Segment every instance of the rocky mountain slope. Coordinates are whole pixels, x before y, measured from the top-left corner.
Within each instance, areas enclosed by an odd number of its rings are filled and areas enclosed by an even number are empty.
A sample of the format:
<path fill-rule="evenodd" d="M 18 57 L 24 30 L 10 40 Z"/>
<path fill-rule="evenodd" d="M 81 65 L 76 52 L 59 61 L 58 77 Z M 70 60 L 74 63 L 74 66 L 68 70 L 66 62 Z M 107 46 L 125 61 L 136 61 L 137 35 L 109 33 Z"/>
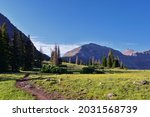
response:
<path fill-rule="evenodd" d="M 130 51 L 129 53 L 125 55 L 123 54 L 119 51 L 108 47 L 102 46 L 93 43 L 87 44 L 80 46 L 82 47 L 76 48 L 64 54 L 63 58 L 67 60 L 69 60 L 70 57 L 71 59 L 71 60 L 75 62 L 76 56 L 85 63 L 89 63 L 88 62 L 91 57 L 93 57 L 98 60 L 99 58 L 101 61 L 103 56 L 107 56 L 109 51 L 112 50 L 114 54 L 114 56 L 118 56 L 121 61 L 129 68 L 136 69 L 150 69 L 150 51 L 141 52 L 141 53 Z"/>
<path fill-rule="evenodd" d="M 123 51 L 122 54 L 128 56 L 136 56 L 135 52 L 136 53 L 137 52 L 131 49 L 127 49 Z"/>

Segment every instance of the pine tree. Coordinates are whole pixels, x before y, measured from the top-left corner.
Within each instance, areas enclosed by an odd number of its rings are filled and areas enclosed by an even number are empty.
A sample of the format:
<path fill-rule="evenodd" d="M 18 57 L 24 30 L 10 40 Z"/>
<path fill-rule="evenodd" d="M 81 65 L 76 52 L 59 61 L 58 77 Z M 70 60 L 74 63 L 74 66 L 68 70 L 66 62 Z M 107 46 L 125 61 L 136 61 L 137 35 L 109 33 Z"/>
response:
<path fill-rule="evenodd" d="M 5 72 L 9 70 L 9 51 L 10 53 L 9 46 L 9 37 L 7 33 L 7 27 L 5 23 L 1 26 L 0 31 L 0 57 L 1 55 L 0 60 L 0 72 Z"/>
<path fill-rule="evenodd" d="M 105 55 L 102 59 L 102 65 L 103 67 L 107 67 L 107 59 Z"/>
<path fill-rule="evenodd" d="M 20 39 L 20 45 L 19 43 L 20 47 L 20 56 L 21 62 L 20 60 L 20 65 L 22 69 L 25 68 L 25 42 L 24 42 L 26 37 L 23 36 L 22 32 L 19 31 Z"/>
<path fill-rule="evenodd" d="M 112 61 L 110 56 L 108 56 L 107 61 L 107 67 L 110 68 L 112 67 Z"/>
<path fill-rule="evenodd" d="M 124 66 L 122 62 L 120 62 L 120 69 L 124 69 Z"/>
<path fill-rule="evenodd" d="M 58 56 L 58 63 L 59 65 L 62 64 L 62 60 L 60 54 L 60 50 L 59 46 L 57 46 L 58 54 L 57 52 Z"/>
<path fill-rule="evenodd" d="M 114 56 L 112 50 L 110 50 L 108 54 L 107 63 L 107 67 L 110 68 L 112 67 L 114 60 Z"/>
<path fill-rule="evenodd" d="M 113 63 L 112 68 L 116 68 L 118 65 L 118 60 L 116 59 L 114 59 Z"/>
<path fill-rule="evenodd" d="M 120 64 L 119 57 L 116 57 L 113 62 L 112 68 L 113 66 L 113 68 L 120 67 Z"/>
<path fill-rule="evenodd" d="M 31 36 L 28 36 L 28 40 L 25 44 L 25 60 L 23 68 L 25 70 L 32 70 L 34 63 L 34 48 L 35 50 L 34 46 L 29 37 Z"/>
<path fill-rule="evenodd" d="M 50 59 L 53 65 L 58 66 L 62 63 L 62 61 L 60 55 L 60 50 L 59 46 L 55 45 L 54 49 L 51 53 L 51 59 Z"/>
<path fill-rule="evenodd" d="M 108 56 L 112 57 L 111 58 L 111 59 L 112 64 L 114 60 L 114 56 L 112 50 L 110 50 L 108 54 Z"/>
<path fill-rule="evenodd" d="M 4 45 L 3 44 L 2 31 L 0 26 L 0 57 L 1 55 L 0 60 L 0 72 L 3 72 L 3 67 L 4 67 L 3 63 L 4 65 L 3 61 L 4 63 L 3 53 L 4 55 L 3 51 L 3 47 Z"/>
<path fill-rule="evenodd" d="M 41 68 L 42 66 L 43 56 L 43 52 L 42 47 L 40 47 L 40 51 L 38 55 L 38 61 L 37 59 L 38 64 L 37 62 L 38 65 L 37 66 Z"/>
<path fill-rule="evenodd" d="M 116 60 L 117 58 L 117 67 L 120 67 L 120 60 L 118 56 L 117 56 Z"/>
<path fill-rule="evenodd" d="M 92 60 L 93 59 L 89 58 L 89 62 L 88 65 L 92 65 Z"/>
<path fill-rule="evenodd" d="M 58 58 L 58 50 L 57 45 L 55 45 L 54 52 L 53 64 L 57 66 L 59 65 Z"/>
<path fill-rule="evenodd" d="M 14 38 L 13 38 L 11 46 L 10 45 L 11 51 L 11 57 L 10 58 L 12 71 L 15 72 L 19 71 L 19 69 L 21 65 L 21 54 L 20 39 L 20 34 L 16 29 L 14 32 Z"/>
<path fill-rule="evenodd" d="M 51 51 L 51 56 L 50 61 L 53 65 L 54 59 L 54 51 Z"/>

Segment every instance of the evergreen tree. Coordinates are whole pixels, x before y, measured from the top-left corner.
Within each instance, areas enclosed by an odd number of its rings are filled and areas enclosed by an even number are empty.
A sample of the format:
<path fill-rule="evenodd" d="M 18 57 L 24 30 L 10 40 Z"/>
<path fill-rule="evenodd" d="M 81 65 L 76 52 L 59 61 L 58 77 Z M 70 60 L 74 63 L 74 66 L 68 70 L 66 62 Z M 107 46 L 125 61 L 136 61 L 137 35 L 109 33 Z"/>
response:
<path fill-rule="evenodd" d="M 57 66 L 59 65 L 58 56 L 58 50 L 57 45 L 55 45 L 54 52 L 53 64 Z"/>
<path fill-rule="evenodd" d="M 25 41 L 24 43 L 25 39 L 25 35 L 24 37 L 23 35 L 19 30 L 20 40 L 20 45 L 19 43 L 20 47 L 20 56 L 21 62 L 20 60 L 20 65 L 22 69 L 25 68 Z"/>
<path fill-rule="evenodd" d="M 0 72 L 3 72 L 3 67 L 4 67 L 3 63 L 4 65 L 3 61 L 4 63 L 3 53 L 4 55 L 3 51 L 3 47 L 4 45 L 3 44 L 2 31 L 0 26 L 0 57 L 1 55 L 0 60 Z"/>
<path fill-rule="evenodd" d="M 117 56 L 116 60 L 117 58 L 118 63 L 117 67 L 120 67 L 120 60 L 118 56 Z"/>
<path fill-rule="evenodd" d="M 38 58 L 37 62 L 37 66 L 41 68 L 42 67 L 43 55 L 43 51 L 41 46 L 40 48 L 40 53 L 38 55 L 37 60 Z"/>
<path fill-rule="evenodd" d="M 62 60 L 60 54 L 60 50 L 59 46 L 57 46 L 58 54 L 57 52 L 58 56 L 58 63 L 59 65 L 62 64 Z"/>
<path fill-rule="evenodd" d="M 55 45 L 54 49 L 51 53 L 51 60 L 52 64 L 57 66 L 61 64 L 62 62 L 60 55 L 60 50 L 59 46 Z"/>
<path fill-rule="evenodd" d="M 111 58 L 111 59 L 112 64 L 114 60 L 114 56 L 112 50 L 110 50 L 108 54 L 108 56 L 112 57 Z"/>
<path fill-rule="evenodd" d="M 103 67 L 107 67 L 107 59 L 105 55 L 102 59 L 102 65 Z"/>
<path fill-rule="evenodd" d="M 107 67 L 110 68 L 112 67 L 112 61 L 110 56 L 108 56 L 107 61 Z"/>
<path fill-rule="evenodd" d="M 124 66 L 122 62 L 120 62 L 120 69 L 124 69 Z"/>
<path fill-rule="evenodd" d="M 108 54 L 107 63 L 107 67 L 110 68 L 112 67 L 114 60 L 114 56 L 112 50 L 110 50 Z"/>
<path fill-rule="evenodd" d="M 9 51 L 10 53 L 9 48 L 9 37 L 7 33 L 7 28 L 5 23 L 1 26 L 0 31 L 0 57 L 1 55 L 0 60 L 0 72 L 5 72 L 9 70 L 9 61 L 10 63 L 9 58 Z"/>
<path fill-rule="evenodd" d="M 52 64 L 54 61 L 54 51 L 51 51 L 51 57 L 50 60 Z"/>
<path fill-rule="evenodd" d="M 118 67 L 118 60 L 116 59 L 114 59 L 112 67 L 114 68 Z"/>
<path fill-rule="evenodd" d="M 30 36 L 28 36 L 28 40 L 25 44 L 25 59 L 24 63 L 23 70 L 32 70 L 34 63 L 34 46 L 30 39 Z"/>
<path fill-rule="evenodd" d="M 116 62 L 116 67 L 120 67 L 120 61 L 118 56 L 117 55 Z"/>
<path fill-rule="evenodd" d="M 118 57 L 114 59 L 112 67 L 114 68 L 119 67 L 120 67 L 119 57 Z"/>
<path fill-rule="evenodd" d="M 20 34 L 16 29 L 14 32 L 14 37 L 11 44 L 10 49 L 11 47 L 11 57 L 10 58 L 12 71 L 16 72 L 20 70 L 19 69 L 21 65 L 21 54 L 20 39 Z"/>
<path fill-rule="evenodd" d="M 89 58 L 89 64 L 87 65 L 92 65 L 92 60 L 93 59 Z"/>

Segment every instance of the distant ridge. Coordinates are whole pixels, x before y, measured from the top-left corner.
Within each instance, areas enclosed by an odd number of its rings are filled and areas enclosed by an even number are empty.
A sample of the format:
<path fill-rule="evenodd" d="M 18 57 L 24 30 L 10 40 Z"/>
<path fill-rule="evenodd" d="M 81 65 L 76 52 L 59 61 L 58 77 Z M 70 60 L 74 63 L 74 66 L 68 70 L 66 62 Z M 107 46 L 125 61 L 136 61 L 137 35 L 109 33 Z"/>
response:
<path fill-rule="evenodd" d="M 123 51 L 122 54 L 128 56 L 136 56 L 136 51 L 135 51 L 131 49 L 127 49 Z"/>
<path fill-rule="evenodd" d="M 150 69 L 150 49 L 149 51 L 141 52 L 136 52 L 133 50 L 126 50 L 126 54 L 123 54 L 119 51 L 109 47 L 103 46 L 97 44 L 91 43 L 87 44 L 86 44 L 72 50 L 71 50 L 64 54 L 63 59 L 68 60 L 70 59 L 68 58 L 71 58 L 72 62 L 75 62 L 76 56 L 85 63 L 88 63 L 90 58 L 93 57 L 96 59 L 98 59 L 102 60 L 103 55 L 104 56 L 107 56 L 109 51 L 112 50 L 115 56 L 118 56 L 121 61 L 129 68 L 134 69 Z"/>

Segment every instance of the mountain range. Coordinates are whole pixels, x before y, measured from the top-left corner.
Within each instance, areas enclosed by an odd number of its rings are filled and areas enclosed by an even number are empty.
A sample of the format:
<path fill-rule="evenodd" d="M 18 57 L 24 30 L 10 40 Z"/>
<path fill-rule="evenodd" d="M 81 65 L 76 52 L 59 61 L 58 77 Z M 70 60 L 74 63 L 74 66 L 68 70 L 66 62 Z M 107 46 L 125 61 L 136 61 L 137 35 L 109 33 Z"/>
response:
<path fill-rule="evenodd" d="M 12 39 L 14 34 L 14 30 L 19 31 L 17 32 L 21 32 L 21 33 L 24 38 L 24 42 L 30 44 L 28 43 L 32 43 L 32 41 L 21 31 L 15 26 L 11 23 L 9 19 L 2 14 L 0 12 L 0 26 L 1 26 L 5 23 L 7 27 L 7 32 L 9 36 L 10 39 Z M 36 48 L 34 45 L 35 52 L 35 56 L 39 56 L 37 55 L 41 53 L 36 49 Z M 43 53 L 43 57 L 45 60 L 49 60 L 49 56 L 48 56 L 44 54 Z"/>
<path fill-rule="evenodd" d="M 101 61 L 103 56 L 107 56 L 109 51 L 110 51 L 111 49 L 114 54 L 114 56 L 118 56 L 121 62 L 122 60 L 123 64 L 129 68 L 134 69 L 150 69 L 150 50 L 142 52 L 137 52 L 131 49 L 128 49 L 122 52 L 119 51 L 109 47 L 103 46 L 97 44 L 91 43 L 87 44 L 86 44 L 72 50 L 71 50 L 64 54 L 63 59 L 69 60 L 67 59 L 71 58 L 71 60 L 75 62 L 76 57 L 77 55 L 79 59 L 82 60 L 83 63 L 88 63 L 90 58 L 94 57 L 94 58 L 98 60 L 100 59 Z M 10 20 L 2 14 L 0 12 L 0 26 L 4 23 L 6 23 L 8 32 L 10 39 L 12 39 L 13 38 L 14 30 L 16 30 L 22 33 L 23 36 L 25 37 L 24 40 L 25 43 L 32 43 L 30 39 L 22 32 L 10 22 Z M 45 60 L 49 60 L 49 56 L 43 54 L 43 56 Z M 40 52 L 36 49 L 35 45 L 34 47 L 36 51 L 36 55 L 38 55 Z"/>
<path fill-rule="evenodd" d="M 149 51 L 139 52 L 135 52 L 134 50 L 128 49 L 123 52 L 121 52 L 117 50 L 104 46 L 99 45 L 92 43 L 88 43 L 90 44 L 86 44 L 65 53 L 63 57 L 64 59 L 69 60 L 70 57 L 73 63 L 74 61 L 75 63 L 76 56 L 78 56 L 78 59 L 83 61 L 84 63 L 88 63 L 90 58 L 93 57 L 94 57 L 95 60 L 99 60 L 100 59 L 101 61 L 103 56 L 108 56 L 109 51 L 112 50 L 112 51 L 116 57 L 118 56 L 119 58 L 127 68 L 136 69 L 150 69 L 150 49 Z"/>

